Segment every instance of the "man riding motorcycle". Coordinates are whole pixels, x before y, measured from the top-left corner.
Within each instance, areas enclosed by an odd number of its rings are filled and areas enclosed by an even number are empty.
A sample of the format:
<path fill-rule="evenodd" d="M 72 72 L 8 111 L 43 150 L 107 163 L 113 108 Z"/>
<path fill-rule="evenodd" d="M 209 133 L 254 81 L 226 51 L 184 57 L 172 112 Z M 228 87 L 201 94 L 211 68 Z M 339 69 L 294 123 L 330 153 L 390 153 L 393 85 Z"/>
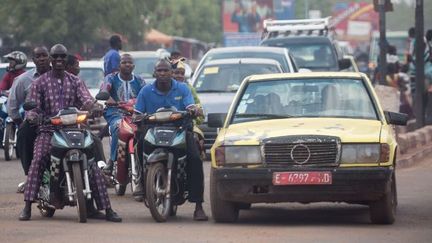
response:
<path fill-rule="evenodd" d="M 29 93 L 32 82 L 38 78 L 38 77 L 51 69 L 49 59 L 49 53 L 46 47 L 42 46 L 34 48 L 32 55 L 33 55 L 32 59 L 36 67 L 28 71 L 17 77 L 12 86 L 10 92 L 8 99 L 8 114 L 19 127 L 17 134 L 17 151 L 20 156 L 20 158 L 25 175 L 27 176 L 33 155 L 33 151 L 34 141 L 36 137 L 36 131 L 27 121 L 23 122 L 21 115 L 19 111 L 25 101 L 27 94 Z M 25 182 L 19 184 L 17 192 L 24 193 Z"/>
<path fill-rule="evenodd" d="M 91 96 L 83 81 L 71 74 L 65 72 L 65 66 L 67 54 L 67 48 L 60 44 L 55 44 L 50 51 L 50 56 L 53 69 L 45 73 L 33 82 L 27 101 L 36 103 L 36 108 L 27 112 L 26 117 L 31 123 L 38 124 L 42 121 L 58 113 L 59 110 L 69 107 L 80 107 L 85 110 L 99 109 L 99 107 L 95 107 L 95 101 Z M 29 220 L 31 217 L 31 205 L 37 198 L 43 172 L 50 160 L 51 140 L 53 132 L 53 127 L 48 124 L 44 124 L 38 127 L 38 134 L 35 142 L 33 159 L 29 171 L 24 194 L 25 206 L 20 215 L 18 220 Z M 90 187 L 92 192 L 92 198 L 95 199 L 98 209 L 105 209 L 105 216 L 107 221 L 120 222 L 121 218 L 112 210 L 106 187 L 101 172 L 95 163 L 89 166 Z"/>
<path fill-rule="evenodd" d="M 167 60 L 160 60 L 155 67 L 154 76 L 156 79 L 154 83 L 146 86 L 139 92 L 135 108 L 140 112 L 145 113 L 154 113 L 158 108 L 175 106 L 178 110 L 187 110 L 197 115 L 202 114 L 202 109 L 199 109 L 195 104 L 190 90 L 186 84 L 175 81 L 172 77 L 172 66 Z M 204 190 L 204 177 L 202 161 L 192 132 L 187 132 L 187 150 L 186 152 L 188 161 L 186 170 L 188 176 L 189 194 L 188 198 L 190 202 L 196 203 L 194 214 L 194 220 L 206 221 L 208 218 L 204 211 L 202 206 Z"/>

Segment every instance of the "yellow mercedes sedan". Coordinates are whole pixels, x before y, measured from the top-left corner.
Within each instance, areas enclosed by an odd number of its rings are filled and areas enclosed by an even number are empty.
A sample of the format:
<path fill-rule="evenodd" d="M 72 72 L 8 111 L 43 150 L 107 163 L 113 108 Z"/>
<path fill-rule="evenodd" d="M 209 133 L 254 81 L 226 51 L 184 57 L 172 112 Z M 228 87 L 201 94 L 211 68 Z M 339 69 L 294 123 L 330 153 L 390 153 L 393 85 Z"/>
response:
<path fill-rule="evenodd" d="M 216 222 L 232 222 L 238 220 L 239 209 L 247 209 L 254 203 L 299 202 L 303 203 L 318 202 L 343 202 L 369 205 L 371 223 L 390 224 L 394 222 L 397 202 L 395 167 L 397 145 L 393 125 L 406 125 L 407 118 L 405 114 L 383 111 L 378 98 L 367 76 L 361 73 L 335 72 L 316 72 L 308 73 L 252 75 L 246 78 L 242 83 L 227 114 L 218 113 L 208 114 L 208 126 L 220 128 L 218 136 L 211 150 L 212 162 L 210 184 L 211 209 L 213 218 Z"/>

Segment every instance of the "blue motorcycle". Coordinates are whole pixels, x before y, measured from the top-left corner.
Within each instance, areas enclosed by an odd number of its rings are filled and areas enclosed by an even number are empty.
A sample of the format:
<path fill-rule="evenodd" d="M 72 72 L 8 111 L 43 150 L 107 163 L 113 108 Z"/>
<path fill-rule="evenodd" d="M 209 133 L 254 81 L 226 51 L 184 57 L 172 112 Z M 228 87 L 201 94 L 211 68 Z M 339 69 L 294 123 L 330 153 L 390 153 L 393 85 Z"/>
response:
<path fill-rule="evenodd" d="M 86 125 L 86 121 L 88 117 L 88 111 L 81 111 L 74 107 L 69 107 L 59 111 L 57 115 L 43 121 L 43 124 L 51 124 L 55 130 L 51 140 L 50 165 L 44 172 L 42 181 L 37 200 L 39 209 L 43 217 L 52 217 L 57 209 L 61 209 L 67 205 L 77 207 L 78 221 L 82 223 L 87 222 L 86 200 L 92 200 L 89 179 L 89 168 L 92 163 L 95 163 L 95 153 L 93 149 L 94 141 L 89 130 Z M 35 102 L 29 102 L 23 105 L 27 111 L 36 107 Z"/>
<path fill-rule="evenodd" d="M 144 143 L 143 164 L 145 183 L 145 199 L 146 205 L 150 210 L 152 217 L 158 222 L 165 222 L 169 216 L 174 216 L 177 210 L 177 206 L 181 205 L 186 201 L 188 193 L 187 184 L 187 177 L 185 169 L 187 161 L 186 154 L 186 132 L 191 131 L 193 126 L 192 117 L 188 112 L 182 111 L 178 111 L 174 108 L 160 108 L 156 113 L 145 116 L 139 115 L 135 118 L 135 122 L 139 124 L 138 130 L 144 132 L 145 130 Z"/>
<path fill-rule="evenodd" d="M 1 94 L 0 99 L 0 135 L 2 143 L 0 144 L 4 151 L 4 156 L 6 161 L 9 161 L 13 159 L 13 153 L 15 149 L 17 159 L 19 155 L 16 150 L 17 134 L 18 127 L 13 121 L 11 117 L 8 116 L 7 111 L 7 94 Z M 24 110 L 20 108 L 20 114 L 24 117 Z"/>

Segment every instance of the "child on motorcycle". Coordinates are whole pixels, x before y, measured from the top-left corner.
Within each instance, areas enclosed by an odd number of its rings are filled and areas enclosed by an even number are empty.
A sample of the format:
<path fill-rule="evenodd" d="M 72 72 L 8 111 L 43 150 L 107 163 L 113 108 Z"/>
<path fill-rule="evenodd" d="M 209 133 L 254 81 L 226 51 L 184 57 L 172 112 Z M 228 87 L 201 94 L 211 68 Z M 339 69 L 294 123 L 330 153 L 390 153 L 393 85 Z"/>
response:
<path fill-rule="evenodd" d="M 188 68 L 188 65 L 182 61 L 177 61 L 175 67 L 172 64 L 173 68 L 173 78 L 177 81 L 187 84 L 191 92 L 197 107 L 202 108 L 200 100 L 197 94 L 196 90 L 186 79 L 185 73 L 187 68 Z M 204 160 L 205 156 L 204 141 L 204 136 L 203 132 L 195 125 L 201 125 L 204 120 L 204 116 L 202 115 L 203 116 L 199 116 L 194 119 L 194 132 L 196 136 L 200 148 L 201 154 L 201 156 Z"/>
<path fill-rule="evenodd" d="M 118 127 L 122 117 L 122 113 L 119 112 L 117 107 L 109 107 L 110 104 L 115 104 L 119 102 L 127 102 L 131 99 L 136 98 L 140 90 L 145 84 L 144 80 L 140 77 L 132 73 L 135 67 L 133 57 L 128 54 L 122 54 L 120 61 L 120 71 L 117 73 L 109 74 L 106 78 L 101 88 L 100 92 L 108 92 L 110 95 L 110 99 L 106 102 L 107 106 L 104 116 L 109 125 L 109 129 L 111 137 L 110 157 L 105 170 L 111 173 L 113 167 L 113 163 L 117 158 L 118 136 Z"/>

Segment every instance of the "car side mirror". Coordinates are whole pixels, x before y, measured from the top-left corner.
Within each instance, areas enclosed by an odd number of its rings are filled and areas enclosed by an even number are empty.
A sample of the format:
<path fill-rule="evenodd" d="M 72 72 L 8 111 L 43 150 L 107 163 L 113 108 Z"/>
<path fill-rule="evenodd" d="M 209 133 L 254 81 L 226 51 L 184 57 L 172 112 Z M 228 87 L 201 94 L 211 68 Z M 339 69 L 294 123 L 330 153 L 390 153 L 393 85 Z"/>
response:
<path fill-rule="evenodd" d="M 384 111 L 386 119 L 389 124 L 405 126 L 407 124 L 408 120 L 408 115 L 404 113 L 398 113 L 396 112 Z"/>
<path fill-rule="evenodd" d="M 351 60 L 347 58 L 343 58 L 343 59 L 338 60 L 339 70 L 349 69 L 347 68 L 351 67 L 352 63 L 351 65 Z"/>
<path fill-rule="evenodd" d="M 26 111 L 29 111 L 37 107 L 37 103 L 33 101 L 27 101 L 29 102 L 25 102 L 23 105 L 23 109 Z"/>
<path fill-rule="evenodd" d="M 102 91 L 103 92 L 99 92 L 96 96 L 96 99 L 99 100 L 103 100 L 105 101 L 109 99 L 110 98 L 110 94 L 108 92 Z"/>
<path fill-rule="evenodd" d="M 223 127 L 226 117 L 227 113 L 209 113 L 208 116 L 208 120 L 207 118 L 208 123 L 208 127 L 217 128 Z"/>

